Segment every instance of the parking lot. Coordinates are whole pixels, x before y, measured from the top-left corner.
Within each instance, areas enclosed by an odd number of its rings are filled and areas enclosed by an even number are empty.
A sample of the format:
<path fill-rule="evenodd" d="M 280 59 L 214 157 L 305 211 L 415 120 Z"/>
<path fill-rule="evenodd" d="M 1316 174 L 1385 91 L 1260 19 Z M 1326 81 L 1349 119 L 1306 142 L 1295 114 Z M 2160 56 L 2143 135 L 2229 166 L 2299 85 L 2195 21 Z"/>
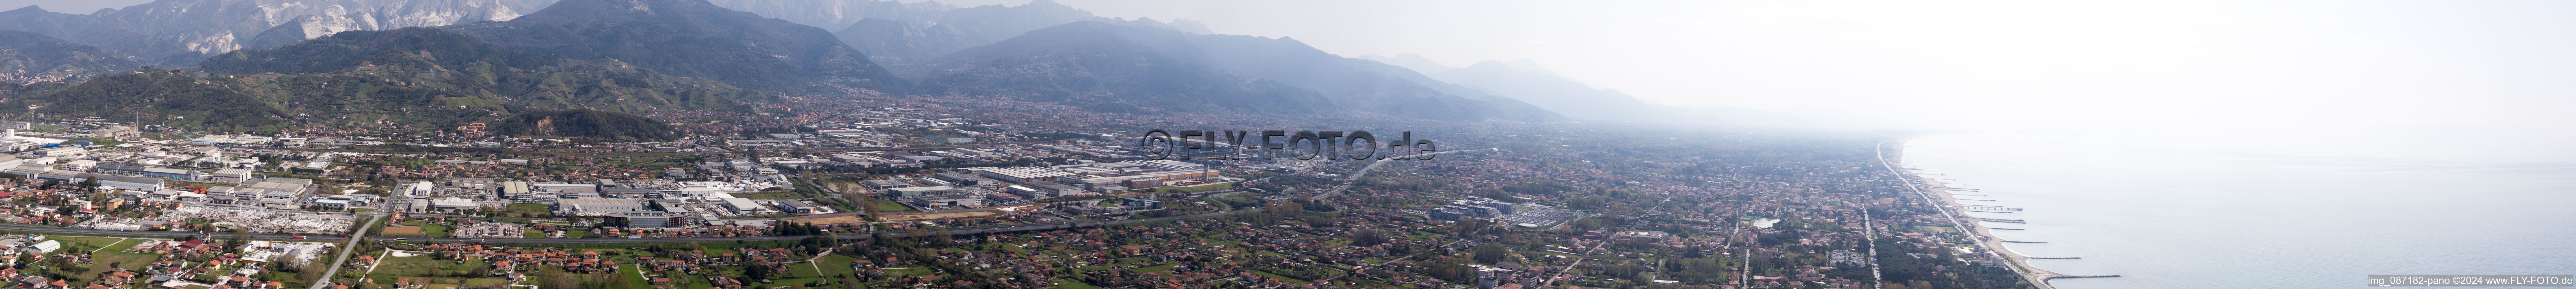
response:
<path fill-rule="evenodd" d="M 1515 214 L 1503 215 L 1492 218 L 1506 224 L 1514 224 L 1525 223 L 1538 225 L 1542 228 L 1552 227 L 1559 223 L 1582 215 L 1576 212 L 1558 209 L 1541 207 L 1543 208 L 1518 209 Z"/>

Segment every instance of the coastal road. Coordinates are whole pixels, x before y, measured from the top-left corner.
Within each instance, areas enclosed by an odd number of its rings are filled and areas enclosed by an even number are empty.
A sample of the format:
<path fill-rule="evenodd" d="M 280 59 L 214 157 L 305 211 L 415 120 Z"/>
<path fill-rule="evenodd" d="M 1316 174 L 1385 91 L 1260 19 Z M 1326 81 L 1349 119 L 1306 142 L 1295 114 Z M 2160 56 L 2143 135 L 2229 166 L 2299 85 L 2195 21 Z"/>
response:
<path fill-rule="evenodd" d="M 2056 289 L 2046 281 L 2062 275 L 2028 266 L 2024 259 L 2016 258 L 2006 258 L 2008 251 L 1998 243 L 1989 243 L 1991 239 L 1977 231 L 1968 231 L 1961 235 L 1970 238 L 1975 246 L 1993 260 L 2014 262 L 2017 266 L 2007 266 L 2010 268 L 2019 269 L 2020 275 L 2029 282 L 2042 289 Z M 1952 228 L 1959 228 L 1964 231 L 1971 226 L 1958 221 L 1964 217 L 1950 210 L 1952 203 L 1922 190 L 1915 182 L 1914 178 L 1920 177 L 1896 167 L 1893 161 L 1888 160 L 1884 151 L 1884 145 L 1875 145 L 1872 150 L 1883 167 L 1900 177 L 1899 181 L 1918 196 L 1931 204 L 1943 217 L 1953 224 Z M 2008 254 L 2012 257 L 2024 257 L 2017 254 Z"/>

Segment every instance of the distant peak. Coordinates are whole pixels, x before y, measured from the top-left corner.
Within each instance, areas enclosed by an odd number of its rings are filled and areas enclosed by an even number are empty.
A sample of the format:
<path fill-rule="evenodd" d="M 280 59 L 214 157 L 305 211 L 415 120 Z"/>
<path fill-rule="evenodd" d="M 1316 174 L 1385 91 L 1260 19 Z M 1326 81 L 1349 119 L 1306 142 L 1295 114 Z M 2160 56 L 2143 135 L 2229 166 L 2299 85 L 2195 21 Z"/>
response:
<path fill-rule="evenodd" d="M 1216 34 L 1204 24 L 1195 20 L 1177 18 L 1169 22 L 1170 25 L 1179 30 L 1186 32 L 1200 34 Z"/>
<path fill-rule="evenodd" d="M 630 21 L 657 15 L 678 15 L 733 11 L 715 5 L 705 0 L 563 0 L 541 10 L 513 20 L 512 22 L 528 21 L 533 22 L 575 22 L 600 19 Z"/>
<path fill-rule="evenodd" d="M 1504 62 L 1506 64 L 1512 67 L 1526 70 L 1545 71 L 1549 70 L 1532 59 L 1522 58 L 1520 59 L 1516 59 Z"/>
<path fill-rule="evenodd" d="M 1419 61 L 1437 63 L 1417 53 L 1407 52 L 1409 53 L 1401 53 L 1392 58 L 1397 59 L 1411 61 Z"/>
<path fill-rule="evenodd" d="M 41 8 L 37 5 L 31 5 L 20 8 L 7 11 L 6 12 L 14 13 L 37 12 L 51 12 Z"/>
<path fill-rule="evenodd" d="M 1062 4 L 1049 0 L 1034 0 L 1027 4 L 1022 5 L 1023 7 L 1028 6 L 1052 6 L 1069 7 L 1071 6 Z"/>

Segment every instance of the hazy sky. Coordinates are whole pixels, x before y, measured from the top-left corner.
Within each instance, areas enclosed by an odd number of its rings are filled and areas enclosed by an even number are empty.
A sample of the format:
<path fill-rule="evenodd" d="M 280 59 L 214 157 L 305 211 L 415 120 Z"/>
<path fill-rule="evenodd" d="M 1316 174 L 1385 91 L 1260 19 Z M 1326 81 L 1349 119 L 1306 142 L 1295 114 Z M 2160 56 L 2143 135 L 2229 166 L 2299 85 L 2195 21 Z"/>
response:
<path fill-rule="evenodd" d="M 2576 145 L 2532 146 L 2576 141 L 2576 36 L 2576 1 L 1531 1 L 1503 0 L 1353 1 L 1056 0 L 1103 16 L 1197 19 L 1219 33 L 1289 37 L 1344 56 L 1414 52 L 1456 67 L 1483 60 L 1533 59 L 1568 76 L 1661 103 L 1681 105 L 1726 105 L 1936 128 L 1987 131 L 2078 131 L 2236 136 L 2295 151 L 2320 142 L 2445 142 L 2447 149 L 2509 147 L 2576 158 Z M 137 0 L 73 1 L 0 0 L 10 8 L 33 3 L 68 12 L 145 2 Z M 1024 4 L 1029 0 L 941 1 L 959 5 Z"/>
<path fill-rule="evenodd" d="M 1414 52 L 1454 66 L 1487 59 L 1530 58 L 1569 76 L 1655 101 L 1683 105 L 1721 105 L 1877 119 L 1919 126 L 1976 130 L 2168 133 L 2231 139 L 2230 145 L 2269 146 L 2282 151 L 2318 150 L 2317 145 L 2395 149 L 2502 150 L 2576 158 L 2576 58 L 2576 1 L 1493 1 L 1488 0 L 1388 1 L 1315 0 L 1292 1 L 1058 0 L 1105 16 L 1200 19 L 1218 33 L 1292 37 L 1327 51 L 1349 56 Z"/>

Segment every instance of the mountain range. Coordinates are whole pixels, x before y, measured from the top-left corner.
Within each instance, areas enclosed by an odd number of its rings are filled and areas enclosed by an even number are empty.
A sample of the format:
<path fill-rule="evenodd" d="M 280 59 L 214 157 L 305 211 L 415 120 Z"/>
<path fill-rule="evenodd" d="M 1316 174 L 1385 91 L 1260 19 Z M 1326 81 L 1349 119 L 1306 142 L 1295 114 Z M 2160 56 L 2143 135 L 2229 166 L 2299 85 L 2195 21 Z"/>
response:
<path fill-rule="evenodd" d="M 65 14 L 31 6 L 0 12 L 0 29 L 28 31 L 130 55 L 144 64 L 167 67 L 193 64 L 209 56 L 239 49 L 273 47 L 343 31 L 376 30 L 422 26 L 437 26 L 471 22 L 509 20 L 553 3 L 541 0 L 178 0 L 152 2 L 119 9 L 104 9 L 86 14 Z"/>
<path fill-rule="evenodd" d="M 369 117 L 446 124 L 542 109 L 592 108 L 628 112 L 667 108 L 743 111 L 781 95 L 824 96 L 850 93 L 916 97 L 999 96 L 1038 102 L 1056 102 L 1098 111 L 1136 113 L 1246 113 L 1329 116 L 1376 114 L 1424 119 L 1546 121 L 1566 119 L 1549 104 L 1523 100 L 1526 96 L 1444 79 L 1445 73 L 1329 54 L 1293 39 L 1213 34 L 1195 21 L 1107 18 L 1045 0 L 1024 5 L 963 7 L 887 1 L 609 0 L 167 0 L 86 14 L 63 14 L 30 7 L 0 13 L 0 40 L 21 40 L 0 46 L 0 74 L 17 88 L 54 87 L 49 90 L 17 90 L 11 100 L 37 107 L 0 108 L 0 113 L 37 113 L 149 119 L 163 123 L 253 128 L 320 118 Z M 221 118 L 186 111 L 161 95 L 181 90 L 197 96 L 184 103 L 246 102 L 232 110 L 262 118 Z M 182 68 L 109 75 L 84 83 L 79 76 L 137 70 L 143 67 Z M 154 91 L 119 90 L 109 84 L 157 87 Z"/>

